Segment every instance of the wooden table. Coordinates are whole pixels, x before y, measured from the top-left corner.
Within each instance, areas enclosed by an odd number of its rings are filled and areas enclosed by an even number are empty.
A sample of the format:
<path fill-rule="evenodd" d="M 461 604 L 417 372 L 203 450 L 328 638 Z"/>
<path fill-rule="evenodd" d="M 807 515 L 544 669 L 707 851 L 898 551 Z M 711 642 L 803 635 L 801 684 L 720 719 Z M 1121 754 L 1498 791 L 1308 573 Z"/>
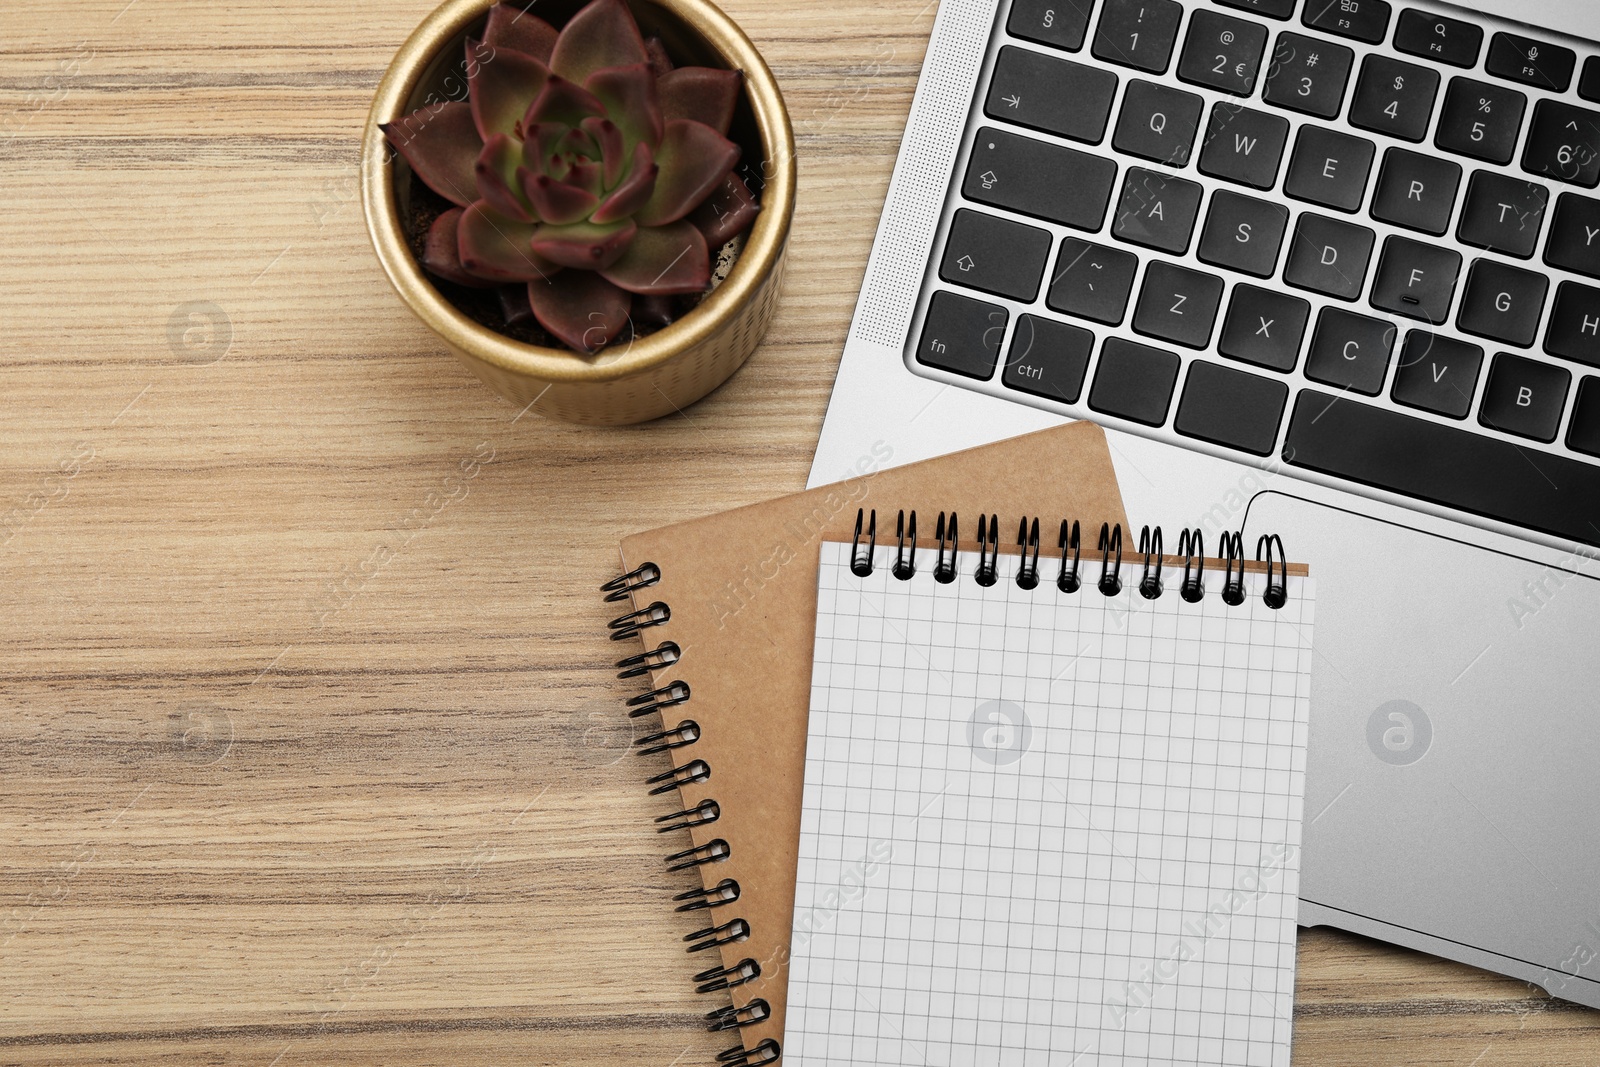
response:
<path fill-rule="evenodd" d="M 358 130 L 385 63 L 433 0 L 374 3 L 8 0 L 0 17 L 0 182 L 6 234 L 0 269 L 0 620 L 0 1062 L 67 1064 L 707 1064 L 727 1040 L 705 1034 L 680 939 L 693 925 L 667 905 L 691 878 L 665 874 L 659 857 L 674 845 L 648 828 L 670 801 L 646 796 L 608 659 L 597 584 L 613 572 L 619 535 L 802 487 L 932 17 L 926 0 L 730 0 L 729 9 L 766 53 L 788 96 L 800 149 L 800 196 L 783 305 L 765 347 L 725 389 L 681 416 L 627 431 L 579 429 L 517 415 L 447 356 L 392 295 L 369 247 L 356 192 Z M 1591 1064 L 1600 1054 L 1600 1017 L 1517 983 L 1334 932 L 1306 931 L 1301 942 L 1296 1064 Z M 466 458 L 472 477 L 446 483 Z"/>

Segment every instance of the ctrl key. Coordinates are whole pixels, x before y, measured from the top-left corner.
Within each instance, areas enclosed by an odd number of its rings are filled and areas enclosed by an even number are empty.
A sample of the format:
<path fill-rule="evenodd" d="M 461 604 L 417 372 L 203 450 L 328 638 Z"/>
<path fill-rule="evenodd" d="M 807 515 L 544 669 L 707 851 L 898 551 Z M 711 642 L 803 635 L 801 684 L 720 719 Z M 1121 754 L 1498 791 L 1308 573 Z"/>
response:
<path fill-rule="evenodd" d="M 922 364 L 981 380 L 987 380 L 995 370 L 1010 314 L 1002 307 L 943 290 L 934 293 L 926 316 L 916 351 L 916 359 Z"/>
<path fill-rule="evenodd" d="M 1041 317 L 1025 314 L 1020 316 L 1007 355 L 1002 381 L 1008 388 L 1064 404 L 1074 404 L 1079 400 L 1095 338 L 1089 330 Z"/>

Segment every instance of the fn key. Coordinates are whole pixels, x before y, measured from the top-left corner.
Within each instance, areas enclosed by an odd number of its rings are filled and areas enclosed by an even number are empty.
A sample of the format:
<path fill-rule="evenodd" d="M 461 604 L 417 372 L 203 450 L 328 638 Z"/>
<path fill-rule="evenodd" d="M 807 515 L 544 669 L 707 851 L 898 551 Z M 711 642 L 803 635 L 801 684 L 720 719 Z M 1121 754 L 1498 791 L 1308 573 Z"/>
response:
<path fill-rule="evenodd" d="M 933 295 L 923 326 L 916 351 L 917 362 L 968 377 L 987 381 L 995 368 L 1010 316 L 1003 307 L 947 291 L 938 291 Z"/>

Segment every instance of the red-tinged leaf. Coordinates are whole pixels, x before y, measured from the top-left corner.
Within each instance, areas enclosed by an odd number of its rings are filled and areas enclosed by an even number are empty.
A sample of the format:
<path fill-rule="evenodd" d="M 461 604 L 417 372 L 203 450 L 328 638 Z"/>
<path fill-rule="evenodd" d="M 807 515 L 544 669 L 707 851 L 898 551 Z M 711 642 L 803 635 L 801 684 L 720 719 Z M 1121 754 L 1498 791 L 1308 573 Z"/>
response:
<path fill-rule="evenodd" d="M 654 77 L 646 64 L 605 69 L 590 75 L 584 86 L 605 105 L 606 113 L 622 132 L 627 150 L 631 152 L 633 145 L 642 141 L 655 148 L 662 138 L 663 126 Z"/>
<path fill-rule="evenodd" d="M 521 184 L 518 179 L 522 158 L 521 146 L 504 134 L 495 134 L 487 140 L 476 164 L 476 178 L 480 195 L 497 213 L 514 221 L 528 223 L 538 221 L 538 217 L 531 211 L 521 192 Z"/>
<path fill-rule="evenodd" d="M 529 243 L 539 224 L 521 223 L 495 214 L 484 201 L 479 201 L 466 209 L 458 223 L 458 247 L 461 262 L 468 271 L 482 278 L 500 281 L 527 281 L 547 277 L 559 268 L 533 252 Z"/>
<path fill-rule="evenodd" d="M 467 102 L 448 102 L 423 109 L 381 127 L 387 139 L 406 160 L 420 179 L 436 192 L 457 205 L 465 207 L 477 199 L 475 163 L 484 146 Z"/>
<path fill-rule="evenodd" d="M 528 295 L 528 284 L 542 284 L 541 282 L 519 284 L 501 285 L 497 290 L 503 317 L 508 325 L 516 325 L 533 319 L 534 315 Z"/>
<path fill-rule="evenodd" d="M 465 209 L 453 208 L 440 215 L 432 224 L 426 237 L 421 263 L 428 272 L 444 280 L 468 287 L 483 288 L 491 286 L 495 283 L 478 278 L 468 272 L 461 263 L 458 248 L 458 224 Z"/>
<path fill-rule="evenodd" d="M 743 178 L 736 173 L 730 173 L 719 188 L 687 217 L 704 233 L 709 248 L 718 249 L 729 240 L 748 229 L 760 212 L 760 206 Z"/>
<path fill-rule="evenodd" d="M 641 143 L 635 146 L 633 161 L 628 175 L 606 198 L 591 215 L 594 222 L 606 223 L 631 216 L 648 201 L 654 190 L 658 169 L 654 163 L 652 154 L 647 145 Z"/>
<path fill-rule="evenodd" d="M 497 48 L 469 39 L 466 46 L 470 102 L 479 133 L 486 140 L 497 132 L 520 137 L 518 123 L 545 87 L 550 77 L 548 68 L 537 58 L 503 47 Z"/>
<path fill-rule="evenodd" d="M 551 25 L 514 4 L 501 2 L 491 9 L 483 42 L 495 48 L 508 48 L 531 56 L 548 65 L 558 34 Z"/>
<path fill-rule="evenodd" d="M 655 156 L 659 171 L 652 197 L 635 215 L 641 226 L 659 226 L 681 219 L 698 206 L 717 188 L 738 160 L 740 148 L 704 123 L 681 119 L 667 123 L 660 147 Z"/>
<path fill-rule="evenodd" d="M 742 71 L 699 67 L 682 67 L 662 76 L 657 84 L 662 120 L 686 119 L 701 122 L 722 134 L 727 132 L 743 87 Z"/>
<path fill-rule="evenodd" d="M 559 265 L 585 270 L 599 270 L 611 266 L 621 256 L 635 236 L 637 228 L 633 220 L 623 220 L 608 225 L 580 222 L 563 226 L 541 225 L 531 239 L 531 248 L 537 256 Z"/>
<path fill-rule="evenodd" d="M 580 160 L 571 164 L 562 180 L 568 184 L 586 191 L 598 197 L 603 192 L 601 184 L 601 165 L 595 161 Z"/>
<path fill-rule="evenodd" d="M 552 225 L 561 226 L 582 221 L 589 218 L 599 203 L 598 198 L 590 192 L 553 179 L 543 174 L 532 174 L 523 169 L 524 189 L 539 218 Z"/>
<path fill-rule="evenodd" d="M 658 78 L 674 69 L 674 65 L 663 43 L 659 37 L 650 37 L 645 43 L 649 64 L 652 70 Z"/>
<path fill-rule="evenodd" d="M 705 240 L 699 229 L 686 220 L 664 226 L 640 229 L 621 257 L 609 267 L 600 271 L 605 278 L 627 291 L 639 294 L 670 295 L 704 292 L 710 281 L 709 255 Z"/>
<path fill-rule="evenodd" d="M 621 131 L 611 120 L 604 118 L 590 118 L 584 120 L 580 127 L 595 141 L 603 167 L 602 180 L 604 189 L 609 190 L 624 176 L 628 155 Z"/>
<path fill-rule="evenodd" d="M 523 121 L 524 130 L 534 124 L 557 123 L 570 127 L 579 126 L 583 119 L 593 116 L 605 116 L 605 105 L 581 85 L 553 74 L 542 86 L 542 90 L 527 108 Z"/>
<path fill-rule="evenodd" d="M 643 41 L 634 18 L 622 0 L 592 0 L 570 19 L 560 33 L 551 58 L 551 68 L 564 77 L 579 83 L 599 69 L 647 62 L 648 58 Z"/>
<path fill-rule="evenodd" d="M 631 316 L 636 326 L 647 325 L 662 327 L 668 325 L 675 320 L 674 301 L 670 295 L 639 295 L 635 294 Z"/>
<path fill-rule="evenodd" d="M 574 350 L 586 354 L 593 354 L 616 337 L 628 323 L 632 297 L 598 275 L 587 271 L 568 271 L 544 281 L 529 282 L 528 296 L 534 314 L 541 325 L 553 336 Z"/>

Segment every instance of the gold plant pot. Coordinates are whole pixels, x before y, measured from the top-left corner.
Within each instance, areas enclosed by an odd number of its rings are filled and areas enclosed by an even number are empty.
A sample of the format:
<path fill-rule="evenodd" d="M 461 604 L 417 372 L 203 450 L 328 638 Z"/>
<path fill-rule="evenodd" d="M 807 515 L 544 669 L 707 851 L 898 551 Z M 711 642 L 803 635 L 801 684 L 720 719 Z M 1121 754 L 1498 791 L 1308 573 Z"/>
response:
<path fill-rule="evenodd" d="M 712 391 L 736 371 L 760 343 L 775 310 L 795 198 L 796 172 L 792 129 L 777 83 L 753 44 L 730 18 L 708 0 L 628 0 L 644 35 L 660 37 L 678 63 L 738 69 L 744 72 L 744 95 L 727 136 L 743 148 L 740 171 L 756 191 L 762 208 L 727 276 L 699 305 L 669 326 L 590 356 L 524 343 L 494 331 L 467 316 L 441 294 L 415 260 L 407 233 L 412 178 L 408 164 L 388 147 L 380 126 L 433 101 L 465 98 L 465 86 L 453 71 L 469 34 L 479 34 L 493 0 L 447 0 L 418 27 L 395 56 L 378 89 L 364 131 L 361 181 L 365 216 L 376 253 L 396 291 L 412 311 L 481 379 L 512 403 L 551 417 L 584 424 L 617 425 L 643 422 L 686 407 Z M 536 12 L 559 28 L 583 0 L 542 0 Z"/>

